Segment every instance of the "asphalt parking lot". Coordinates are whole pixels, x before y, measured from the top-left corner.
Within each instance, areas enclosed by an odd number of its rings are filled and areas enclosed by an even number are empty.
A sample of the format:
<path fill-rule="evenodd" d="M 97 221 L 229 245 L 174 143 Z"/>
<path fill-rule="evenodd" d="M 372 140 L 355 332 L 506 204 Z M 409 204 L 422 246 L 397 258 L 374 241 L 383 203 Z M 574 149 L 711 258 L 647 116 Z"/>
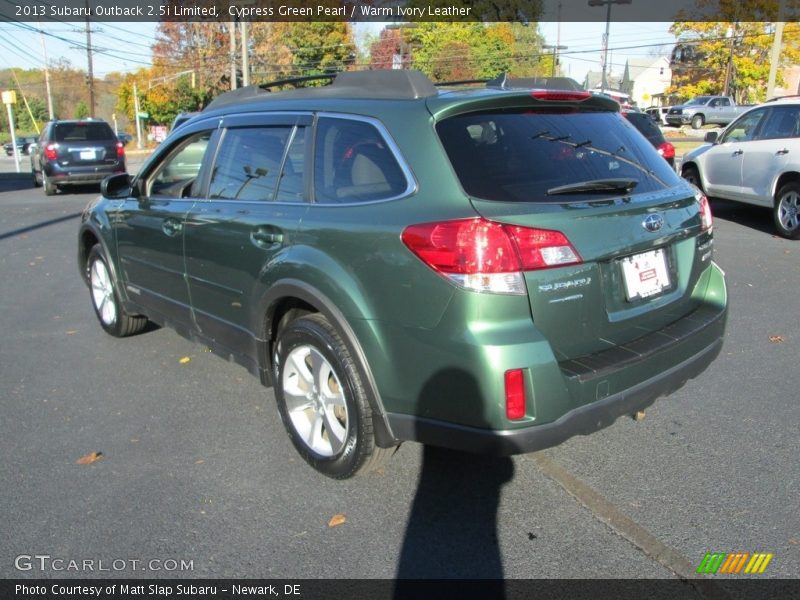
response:
<path fill-rule="evenodd" d="M 0 174 L 0 322 L 4 336 L 0 349 L 0 471 L 1 477 L 0 578 L 86 577 L 435 578 L 690 578 L 706 552 L 768 552 L 774 555 L 762 578 L 795 578 L 800 572 L 800 405 L 798 387 L 800 324 L 797 314 L 800 244 L 775 237 L 770 212 L 715 200 L 715 259 L 726 272 L 730 298 L 729 328 L 721 356 L 703 375 L 649 409 L 645 421 L 622 418 L 609 428 L 540 453 L 505 459 L 492 459 L 404 444 L 380 472 L 339 483 L 314 473 L 296 454 L 281 426 L 272 392 L 243 370 L 168 330 L 154 329 L 129 339 L 113 339 L 99 328 L 75 263 L 78 213 L 97 192 L 83 191 L 48 198 L 26 178 Z M 110 572 L 57 570 L 50 564 L 20 562 L 19 557 L 37 555 L 123 566 Z M 103 455 L 89 465 L 75 462 L 95 451 Z M 1 157 L 0 170 L 13 171 L 13 160 Z M 343 524 L 328 525 L 335 515 L 344 515 Z"/>

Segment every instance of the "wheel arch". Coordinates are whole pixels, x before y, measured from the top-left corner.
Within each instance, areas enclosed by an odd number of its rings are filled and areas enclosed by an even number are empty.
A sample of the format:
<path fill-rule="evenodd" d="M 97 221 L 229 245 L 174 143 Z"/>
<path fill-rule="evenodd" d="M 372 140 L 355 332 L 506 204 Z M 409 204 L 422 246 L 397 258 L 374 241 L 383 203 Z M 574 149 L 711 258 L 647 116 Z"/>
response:
<path fill-rule="evenodd" d="M 290 311 L 314 312 L 323 314 L 336 329 L 341 336 L 360 369 L 362 378 L 369 391 L 369 400 L 374 419 L 375 439 L 378 446 L 386 448 L 397 445 L 399 441 L 392 432 L 381 397 L 366 356 L 362 346 L 344 314 L 334 302 L 322 292 L 300 279 L 286 278 L 275 282 L 259 302 L 258 313 L 264 316 L 259 330 L 264 338 L 258 340 L 258 359 L 261 366 L 262 382 L 267 386 L 272 378 L 272 356 L 281 321 Z"/>
<path fill-rule="evenodd" d="M 775 202 L 778 191 L 786 184 L 792 182 L 800 182 L 800 172 L 794 171 L 788 171 L 780 174 L 776 179 L 772 189 L 773 205 Z"/>

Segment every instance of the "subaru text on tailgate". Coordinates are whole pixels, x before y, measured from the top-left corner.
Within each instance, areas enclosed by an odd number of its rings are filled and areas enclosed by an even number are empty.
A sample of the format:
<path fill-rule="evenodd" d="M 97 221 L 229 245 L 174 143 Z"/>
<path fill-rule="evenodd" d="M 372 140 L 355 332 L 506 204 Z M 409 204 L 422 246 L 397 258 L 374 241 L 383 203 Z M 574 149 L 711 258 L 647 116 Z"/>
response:
<path fill-rule="evenodd" d="M 139 333 L 148 319 L 169 326 L 247 368 L 273 388 L 284 425 L 295 447 L 308 463 L 329 477 L 344 478 L 372 467 L 403 440 L 496 454 L 527 453 L 609 425 L 620 415 L 637 412 L 702 372 L 719 353 L 725 328 L 727 297 L 723 273 L 712 260 L 713 228 L 708 202 L 698 189 L 679 178 L 645 138 L 620 115 L 617 102 L 581 91 L 511 89 L 500 79 L 479 88 L 438 88 L 416 70 L 339 73 L 328 86 L 281 91 L 255 86 L 222 95 L 193 120 L 174 132 L 135 176 L 113 176 L 103 184 L 103 196 L 86 209 L 79 232 L 79 261 L 100 325 L 113 336 Z"/>

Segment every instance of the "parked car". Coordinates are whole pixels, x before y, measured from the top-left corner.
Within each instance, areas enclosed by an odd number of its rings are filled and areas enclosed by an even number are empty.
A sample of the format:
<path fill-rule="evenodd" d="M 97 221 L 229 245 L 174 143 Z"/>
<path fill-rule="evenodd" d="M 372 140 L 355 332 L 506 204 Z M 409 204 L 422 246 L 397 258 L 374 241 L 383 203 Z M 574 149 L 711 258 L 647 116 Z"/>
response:
<path fill-rule="evenodd" d="M 733 98 L 728 96 L 699 96 L 681 105 L 671 107 L 667 113 L 666 120 L 668 124 L 677 126 L 691 124 L 693 129 L 700 129 L 706 124 L 727 125 L 751 106 L 737 106 Z"/>
<path fill-rule="evenodd" d="M 133 140 L 133 135 L 130 134 L 125 132 L 118 132 L 117 135 L 118 140 L 125 146 Z"/>
<path fill-rule="evenodd" d="M 35 187 L 43 186 L 46 195 L 52 195 L 67 186 L 95 184 L 111 174 L 126 173 L 124 144 L 118 140 L 108 123 L 103 120 L 86 120 L 60 120 L 48 122 L 34 151 L 31 155 L 31 170 Z"/>
<path fill-rule="evenodd" d="M 658 125 L 668 125 L 666 117 L 671 107 L 668 106 L 664 107 L 657 107 L 656 106 L 647 108 L 644 112 L 648 114 Z"/>
<path fill-rule="evenodd" d="M 268 84 L 227 93 L 165 140 L 134 177 L 119 174 L 104 180 L 101 197 L 84 211 L 78 233 L 79 266 L 102 329 L 119 337 L 141 332 L 148 319 L 197 340 L 271 384 L 285 428 L 301 457 L 323 474 L 342 479 L 372 467 L 404 440 L 501 455 L 528 452 L 606 427 L 622 414 L 633 414 L 700 374 L 720 351 L 728 308 L 723 272 L 712 262 L 712 218 L 706 197 L 682 179 L 620 115 L 617 102 L 584 91 L 454 87 L 439 89 L 417 70 L 340 72 L 329 86 L 265 93 Z"/>
<path fill-rule="evenodd" d="M 789 98 L 766 103 L 751 109 L 730 125 L 718 136 L 716 132 L 706 133 L 706 144 L 687 153 L 681 165 L 682 176 L 704 190 L 707 195 L 771 208 L 778 234 L 791 239 L 800 239 L 800 98 Z"/>
<path fill-rule="evenodd" d="M 27 136 L 25 137 L 20 137 L 16 138 L 16 145 L 19 153 L 24 155 L 29 154 L 30 145 L 36 143 L 37 139 L 35 136 Z M 4 145 L 4 149 L 8 157 L 14 155 L 14 145 L 10 142 L 9 142 Z"/>
<path fill-rule="evenodd" d="M 665 139 L 663 134 L 650 115 L 642 112 L 622 110 L 622 113 L 635 128 L 647 138 L 650 143 L 654 146 L 659 154 L 667 161 L 670 166 L 674 168 L 675 158 L 675 149 L 673 145 Z"/>

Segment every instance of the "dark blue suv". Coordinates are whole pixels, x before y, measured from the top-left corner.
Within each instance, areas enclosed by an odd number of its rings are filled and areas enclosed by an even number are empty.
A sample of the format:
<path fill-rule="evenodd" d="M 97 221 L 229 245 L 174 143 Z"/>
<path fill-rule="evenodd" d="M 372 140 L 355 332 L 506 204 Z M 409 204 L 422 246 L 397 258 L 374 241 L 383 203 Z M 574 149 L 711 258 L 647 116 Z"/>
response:
<path fill-rule="evenodd" d="M 107 122 L 99 120 L 61 120 L 48 122 L 43 131 L 37 147 L 31 154 L 31 167 L 34 185 L 44 187 L 45 195 L 53 195 L 64 186 L 73 185 L 99 184 L 106 176 L 126 172 L 124 146 L 118 139 Z"/>

